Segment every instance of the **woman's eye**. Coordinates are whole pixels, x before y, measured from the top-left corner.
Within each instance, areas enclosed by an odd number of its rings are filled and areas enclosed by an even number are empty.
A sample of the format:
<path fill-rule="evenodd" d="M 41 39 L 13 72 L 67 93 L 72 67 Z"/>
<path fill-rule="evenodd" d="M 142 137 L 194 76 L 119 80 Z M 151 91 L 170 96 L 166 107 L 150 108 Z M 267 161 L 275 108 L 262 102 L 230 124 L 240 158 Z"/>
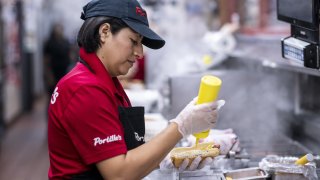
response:
<path fill-rule="evenodd" d="M 137 45 L 138 43 L 138 42 L 132 39 L 131 40 L 131 41 L 133 45 Z"/>

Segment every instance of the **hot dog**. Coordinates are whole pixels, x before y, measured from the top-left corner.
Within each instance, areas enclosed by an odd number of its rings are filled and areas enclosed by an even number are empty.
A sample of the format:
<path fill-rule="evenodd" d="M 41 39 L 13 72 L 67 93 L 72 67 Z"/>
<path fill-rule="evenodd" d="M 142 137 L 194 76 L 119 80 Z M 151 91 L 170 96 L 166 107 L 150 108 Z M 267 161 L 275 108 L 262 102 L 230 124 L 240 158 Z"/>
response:
<path fill-rule="evenodd" d="M 192 162 L 197 156 L 201 156 L 203 161 L 206 157 L 211 157 L 213 158 L 219 155 L 220 152 L 219 147 L 220 149 L 219 145 L 216 145 L 212 142 L 209 143 L 201 143 L 196 146 L 188 147 L 178 147 L 173 149 L 170 153 L 170 157 L 175 167 L 179 167 L 183 160 L 187 158 L 190 160 L 188 166 L 192 163 Z"/>

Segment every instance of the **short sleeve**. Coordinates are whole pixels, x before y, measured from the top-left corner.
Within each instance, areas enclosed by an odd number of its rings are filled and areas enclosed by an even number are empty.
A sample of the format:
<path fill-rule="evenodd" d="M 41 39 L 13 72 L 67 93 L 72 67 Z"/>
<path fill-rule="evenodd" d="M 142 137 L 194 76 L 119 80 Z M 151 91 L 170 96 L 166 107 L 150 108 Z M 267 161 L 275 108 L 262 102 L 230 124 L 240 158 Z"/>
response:
<path fill-rule="evenodd" d="M 88 85 L 78 89 L 73 95 L 64 112 L 63 116 L 65 128 L 75 147 L 85 163 L 90 164 L 98 162 L 127 152 L 126 143 L 125 145 L 123 127 L 119 119 L 118 110 L 118 106 L 112 93 L 105 90 L 97 86 L 92 85 Z"/>

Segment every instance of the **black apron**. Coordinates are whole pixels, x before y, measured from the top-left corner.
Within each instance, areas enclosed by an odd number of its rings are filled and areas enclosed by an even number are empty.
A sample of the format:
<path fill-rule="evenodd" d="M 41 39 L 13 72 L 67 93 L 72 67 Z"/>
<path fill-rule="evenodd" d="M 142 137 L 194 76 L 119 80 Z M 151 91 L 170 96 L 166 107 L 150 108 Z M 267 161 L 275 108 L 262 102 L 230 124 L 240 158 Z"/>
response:
<path fill-rule="evenodd" d="M 124 137 L 127 148 L 129 150 L 133 149 L 143 144 L 144 144 L 145 129 L 144 112 L 144 107 L 122 107 L 118 106 L 119 113 L 119 117 L 124 129 Z M 92 169 L 86 172 L 79 174 L 74 175 L 72 176 L 72 180 L 103 180 L 103 179 L 95 165 L 92 165 Z M 79 58 L 79 61 L 83 64 L 91 71 L 93 71 L 89 65 L 83 60 Z"/>

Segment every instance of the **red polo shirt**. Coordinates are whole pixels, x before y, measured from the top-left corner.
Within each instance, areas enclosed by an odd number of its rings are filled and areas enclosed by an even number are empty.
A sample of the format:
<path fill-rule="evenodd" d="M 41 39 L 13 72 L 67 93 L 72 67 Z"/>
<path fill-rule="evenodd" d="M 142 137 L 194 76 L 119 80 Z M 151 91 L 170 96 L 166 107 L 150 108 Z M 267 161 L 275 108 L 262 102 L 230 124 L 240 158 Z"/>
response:
<path fill-rule="evenodd" d="M 121 85 L 116 77 L 111 77 L 97 56 L 93 53 L 88 54 L 82 49 L 80 49 L 80 56 L 90 67 L 90 69 L 83 64 L 78 62 L 74 68 L 64 77 L 58 83 L 52 96 L 49 108 L 48 127 L 48 138 L 50 162 L 50 166 L 48 175 L 50 180 L 61 179 L 68 179 L 72 174 L 76 174 L 87 171 L 91 165 L 101 161 L 127 152 L 126 145 L 124 139 L 124 129 L 119 119 L 118 106 L 130 107 L 130 103 Z"/>

